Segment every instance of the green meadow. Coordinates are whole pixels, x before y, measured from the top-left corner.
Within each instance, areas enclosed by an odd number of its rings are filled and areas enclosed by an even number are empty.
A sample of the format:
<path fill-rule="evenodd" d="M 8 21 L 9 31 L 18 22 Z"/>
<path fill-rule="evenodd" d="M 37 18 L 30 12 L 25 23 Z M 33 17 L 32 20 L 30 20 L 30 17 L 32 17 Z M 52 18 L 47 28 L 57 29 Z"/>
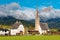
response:
<path fill-rule="evenodd" d="M 36 36 L 32 35 L 30 36 L 0 36 L 0 40 L 60 40 L 60 35 L 34 35 Z"/>

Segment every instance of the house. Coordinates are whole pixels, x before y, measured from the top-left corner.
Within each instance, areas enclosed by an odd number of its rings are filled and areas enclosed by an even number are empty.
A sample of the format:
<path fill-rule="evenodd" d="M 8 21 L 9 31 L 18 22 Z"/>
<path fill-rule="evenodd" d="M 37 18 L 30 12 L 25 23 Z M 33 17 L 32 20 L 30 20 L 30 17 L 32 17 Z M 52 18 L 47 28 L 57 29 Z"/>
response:
<path fill-rule="evenodd" d="M 24 27 L 22 23 L 17 21 L 15 21 L 17 22 L 13 24 L 10 30 L 10 35 L 20 35 L 21 33 L 24 34 Z"/>
<path fill-rule="evenodd" d="M 7 29 L 0 28 L 0 35 L 9 35 L 9 30 Z"/>

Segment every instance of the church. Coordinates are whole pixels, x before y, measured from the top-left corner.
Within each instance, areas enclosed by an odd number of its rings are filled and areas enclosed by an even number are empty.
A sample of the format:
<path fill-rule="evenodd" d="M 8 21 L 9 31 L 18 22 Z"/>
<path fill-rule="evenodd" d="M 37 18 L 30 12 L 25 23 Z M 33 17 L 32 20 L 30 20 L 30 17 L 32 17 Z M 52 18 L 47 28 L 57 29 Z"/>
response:
<path fill-rule="evenodd" d="M 30 34 L 38 34 L 42 35 L 43 34 L 47 34 L 48 32 L 49 31 L 50 31 L 47 23 L 41 23 L 39 18 L 38 9 L 36 9 L 36 13 L 35 22 L 35 28 L 32 30 L 28 30 L 26 31 Z M 15 23 L 11 26 L 10 30 L 2 29 L 0 29 L 0 35 L 6 35 L 4 34 L 8 35 L 10 34 L 11 35 L 23 35 L 24 34 L 26 29 L 25 29 L 23 25 L 20 21 L 16 21 L 16 23 Z"/>
<path fill-rule="evenodd" d="M 35 28 L 32 30 L 27 30 L 28 34 L 35 34 L 33 33 L 37 34 L 41 34 L 39 35 L 46 34 L 47 34 L 49 30 L 48 24 L 46 23 L 41 23 L 39 18 L 38 9 L 36 9 L 36 13 L 35 22 Z M 23 35 L 25 31 L 24 28 L 23 24 L 20 22 L 16 21 L 16 22 L 13 26 L 12 24 L 12 28 L 10 30 L 10 35 L 20 35 L 22 33 Z"/>
<path fill-rule="evenodd" d="M 27 31 L 32 34 L 33 33 L 37 34 L 36 33 L 43 35 L 41 34 L 47 34 L 49 30 L 48 24 L 46 23 L 41 23 L 39 18 L 38 9 L 36 9 L 36 13 L 35 22 L 35 28 L 36 29 Z"/>

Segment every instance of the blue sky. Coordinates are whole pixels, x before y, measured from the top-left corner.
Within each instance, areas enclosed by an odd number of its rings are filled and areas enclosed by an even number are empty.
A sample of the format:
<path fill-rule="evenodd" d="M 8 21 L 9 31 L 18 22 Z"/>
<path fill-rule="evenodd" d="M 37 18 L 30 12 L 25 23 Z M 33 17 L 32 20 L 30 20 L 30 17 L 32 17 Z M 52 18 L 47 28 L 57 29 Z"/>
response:
<path fill-rule="evenodd" d="M 14 18 L 20 19 L 27 20 L 25 19 L 30 20 L 35 18 L 36 8 L 36 4 L 38 6 L 39 12 L 39 16 L 43 19 L 45 20 L 53 18 L 60 18 L 60 0 L 0 0 L 0 17 L 5 16 L 3 17 L 9 16 L 16 17 Z M 22 9 L 23 9 L 23 10 L 22 11 Z M 28 14 L 30 15 L 27 15 Z"/>
<path fill-rule="evenodd" d="M 0 0 L 0 5 L 4 4 L 8 4 L 14 2 L 18 3 L 22 6 L 27 7 L 36 8 L 36 5 L 37 3 L 38 7 L 47 6 L 54 6 L 52 7 L 60 9 L 60 0 Z"/>

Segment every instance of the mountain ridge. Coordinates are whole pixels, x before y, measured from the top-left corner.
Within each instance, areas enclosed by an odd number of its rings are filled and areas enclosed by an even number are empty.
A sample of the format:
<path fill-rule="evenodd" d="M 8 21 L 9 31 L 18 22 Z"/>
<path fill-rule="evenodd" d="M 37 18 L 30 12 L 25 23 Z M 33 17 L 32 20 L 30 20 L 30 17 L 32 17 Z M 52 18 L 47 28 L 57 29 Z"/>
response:
<path fill-rule="evenodd" d="M 6 17 L 0 17 L 0 24 L 5 25 L 11 25 L 17 21 L 21 21 L 24 25 L 28 26 L 33 24 L 34 25 L 35 20 L 20 20 L 10 16 Z M 57 19 L 50 19 L 46 21 L 42 20 L 39 22 L 41 22 L 45 23 L 43 22 L 48 23 L 48 26 L 51 28 L 60 28 L 60 24 L 59 26 L 60 22 L 60 18 L 55 18 Z"/>

